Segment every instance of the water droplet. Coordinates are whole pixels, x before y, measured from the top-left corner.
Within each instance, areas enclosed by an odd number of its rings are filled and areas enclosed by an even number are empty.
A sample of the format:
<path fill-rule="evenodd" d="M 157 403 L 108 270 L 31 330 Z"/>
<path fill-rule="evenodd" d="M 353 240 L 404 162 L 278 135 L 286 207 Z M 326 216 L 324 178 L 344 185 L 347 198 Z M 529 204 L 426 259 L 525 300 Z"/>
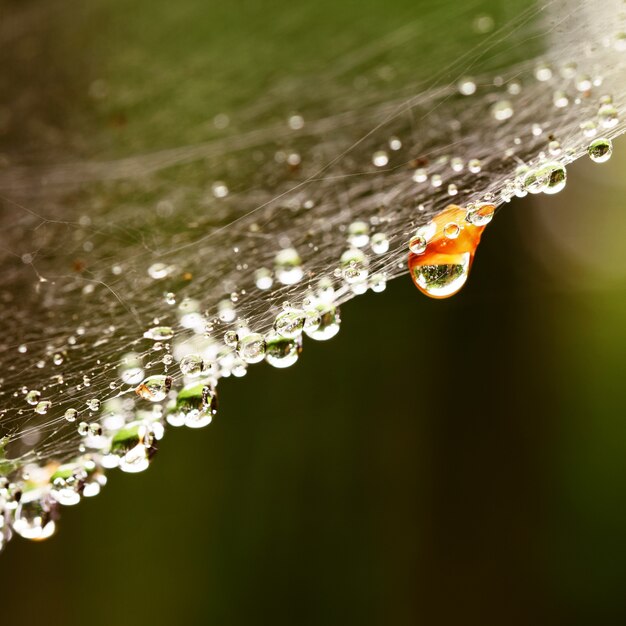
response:
<path fill-rule="evenodd" d="M 377 167 L 382 167 L 386 166 L 389 162 L 389 158 L 387 152 L 383 150 L 381 150 L 374 153 L 372 157 L 372 163 Z"/>
<path fill-rule="evenodd" d="M 598 138 L 590 143 L 588 147 L 588 154 L 592 161 L 596 163 L 602 163 L 608 161 L 612 154 L 613 149 L 611 140 L 607 138 Z"/>
<path fill-rule="evenodd" d="M 468 168 L 471 173 L 480 173 L 482 166 L 482 162 L 478 159 L 471 159 L 468 163 Z"/>
<path fill-rule="evenodd" d="M 373 292 L 378 293 L 383 292 L 386 288 L 386 279 L 384 275 L 378 273 L 371 276 L 369 283 L 369 287 Z"/>
<path fill-rule="evenodd" d="M 41 392 L 37 390 L 32 390 L 27 393 L 25 398 L 28 404 L 33 405 L 37 405 L 41 397 Z"/>
<path fill-rule="evenodd" d="M 266 344 L 264 337 L 259 333 L 250 333 L 239 340 L 237 344 L 236 350 L 239 357 L 245 362 L 250 364 L 257 363 L 263 360 L 265 354 Z"/>
<path fill-rule="evenodd" d="M 128 423 L 112 437 L 109 457 L 117 457 L 117 462 L 120 469 L 125 472 L 130 473 L 137 473 L 145 470 L 149 466 L 150 460 L 156 451 L 156 445 L 155 438 L 148 425 L 139 421 Z M 108 458 L 108 464 L 113 465 L 111 458 Z"/>
<path fill-rule="evenodd" d="M 534 74 L 537 80 L 542 82 L 546 82 L 552 78 L 552 70 L 547 64 L 543 63 L 535 66 Z"/>
<path fill-rule="evenodd" d="M 166 341 L 170 339 L 174 336 L 174 332 L 172 328 L 167 326 L 160 326 L 149 329 L 143 333 L 144 338 L 150 339 L 156 341 Z"/>
<path fill-rule="evenodd" d="M 73 408 L 69 408 L 65 411 L 64 416 L 67 422 L 73 422 L 77 419 L 78 413 L 79 412 L 75 409 Z"/>
<path fill-rule="evenodd" d="M 368 272 L 368 265 L 369 263 L 366 255 L 359 248 L 351 248 L 343 253 L 340 260 L 342 275 L 345 281 L 350 284 L 362 281 L 367 278 Z"/>
<path fill-rule="evenodd" d="M 566 93 L 560 90 L 558 90 L 553 93 L 553 103 L 556 108 L 563 108 L 567 107 L 569 103 L 569 99 Z"/>
<path fill-rule="evenodd" d="M 45 415 L 48 411 L 49 409 L 52 405 L 51 401 L 42 401 L 38 403 L 37 404 L 34 409 L 35 412 L 41 415 Z"/>
<path fill-rule="evenodd" d="M 427 169 L 423 168 L 417 168 L 414 172 L 412 177 L 414 182 L 418 183 L 422 183 L 426 181 L 428 177 Z"/>
<path fill-rule="evenodd" d="M 201 356 L 194 354 L 188 354 L 181 358 L 179 365 L 181 372 L 186 376 L 193 378 L 202 375 L 205 370 L 205 364 L 204 360 Z"/>
<path fill-rule="evenodd" d="M 286 248 L 278 252 L 274 260 L 275 266 L 275 274 L 277 279 L 284 285 L 291 285 L 300 281 L 303 276 L 303 271 L 301 265 L 301 260 L 296 250 L 292 248 Z"/>
<path fill-rule="evenodd" d="M 225 333 L 224 334 L 224 343 L 229 346 L 233 347 L 236 346 L 238 340 L 238 336 L 236 331 L 230 330 Z"/>
<path fill-rule="evenodd" d="M 370 246 L 372 250 L 375 254 L 383 254 L 387 252 L 389 248 L 389 241 L 386 234 L 378 232 L 378 233 L 373 234 L 370 240 Z"/>
<path fill-rule="evenodd" d="M 178 426 L 183 424 L 191 428 L 201 428 L 209 425 L 217 411 L 217 394 L 211 385 L 201 382 L 184 387 L 180 390 L 176 399 L 175 407 L 173 413 L 169 414 L 167 418 L 168 422 L 172 425 Z"/>
<path fill-rule="evenodd" d="M 330 339 L 336 335 L 339 331 L 340 325 L 340 315 L 339 308 L 331 305 L 322 303 L 317 305 L 316 309 L 319 314 L 319 325 L 308 328 L 305 326 L 304 332 L 313 339 L 322 341 Z"/>
<path fill-rule="evenodd" d="M 354 221 L 348 228 L 348 235 L 347 240 L 350 245 L 358 248 L 366 246 L 369 240 L 369 225 L 363 221 Z"/>
<path fill-rule="evenodd" d="M 161 262 L 152 264 L 148 269 L 149 276 L 155 280 L 159 280 L 167 277 L 169 274 L 172 268 Z"/>
<path fill-rule="evenodd" d="M 589 91 L 592 87 L 592 80 L 590 76 L 586 74 L 581 74 L 576 77 L 575 81 L 576 89 L 581 92 Z"/>
<path fill-rule="evenodd" d="M 562 190 L 566 184 L 566 170 L 564 166 L 558 162 L 547 162 L 536 167 L 528 171 L 523 180 L 523 185 L 525 190 L 533 194 L 543 193 L 550 194 L 555 194 Z"/>
<path fill-rule="evenodd" d="M 55 523 L 54 519 L 56 510 L 55 503 L 48 498 L 41 495 L 36 489 L 31 493 L 24 493 L 14 514 L 13 529 L 17 534 L 26 539 L 37 540 L 42 540 L 51 536 L 55 530 Z"/>
<path fill-rule="evenodd" d="M 619 120 L 619 115 L 617 109 L 611 104 L 604 104 L 599 108 L 598 115 L 599 121 L 601 126 L 607 129 L 612 128 L 616 126 Z"/>
<path fill-rule="evenodd" d="M 277 368 L 286 368 L 292 365 L 297 361 L 302 348 L 301 336 L 290 338 L 276 334 L 270 334 L 266 340 L 266 346 L 265 359 L 267 363 Z"/>
<path fill-rule="evenodd" d="M 272 274 L 270 270 L 266 268 L 259 268 L 255 273 L 255 283 L 258 289 L 265 290 L 269 289 L 273 286 L 273 281 Z"/>
<path fill-rule="evenodd" d="M 224 198 L 228 196 L 229 190 L 226 184 L 222 181 L 217 181 L 212 184 L 211 190 L 215 198 Z"/>
<path fill-rule="evenodd" d="M 476 91 L 477 87 L 475 82 L 472 78 L 466 77 L 461 79 L 458 83 L 458 89 L 461 94 L 465 96 L 473 95 Z"/>
<path fill-rule="evenodd" d="M 443 228 L 443 232 L 445 237 L 449 239 L 455 239 L 460 235 L 461 229 L 459 225 L 455 222 L 450 222 L 445 224 Z"/>
<path fill-rule="evenodd" d="M 89 409 L 89 410 L 94 412 L 99 410 L 101 405 L 100 400 L 97 398 L 90 398 L 86 403 Z"/>
<path fill-rule="evenodd" d="M 135 390 L 137 395 L 146 400 L 153 402 L 159 402 L 165 399 L 170 390 L 172 381 L 171 377 L 163 375 L 155 375 L 147 377 Z"/>
<path fill-rule="evenodd" d="M 548 150 L 551 156 L 558 156 L 561 154 L 562 150 L 560 143 L 554 140 L 548 143 Z"/>
<path fill-rule="evenodd" d="M 78 504 L 80 501 L 84 483 L 87 476 L 86 472 L 77 464 L 66 464 L 58 467 L 50 478 L 51 487 L 50 494 L 55 501 L 65 506 L 72 506 Z"/>
<path fill-rule="evenodd" d="M 493 104 L 491 108 L 491 113 L 494 118 L 498 121 L 504 121 L 512 117 L 514 113 L 512 105 L 509 100 L 502 100 Z"/>
<path fill-rule="evenodd" d="M 495 212 L 495 206 L 487 203 L 482 203 L 468 208 L 466 218 L 466 220 L 475 226 L 485 226 L 491 221 Z"/>
<path fill-rule="evenodd" d="M 277 334 L 286 338 L 294 338 L 298 336 L 302 333 L 306 319 L 305 314 L 301 311 L 292 310 L 288 311 L 285 311 L 277 315 L 273 327 Z"/>
<path fill-rule="evenodd" d="M 433 298 L 446 298 L 458 292 L 466 282 L 484 226 L 476 226 L 466 220 L 466 212 L 459 207 L 451 205 L 436 216 L 433 221 L 436 232 L 429 240 L 425 250 L 422 254 L 409 253 L 408 264 L 412 280 L 419 290 Z M 452 239 L 445 235 L 452 223 L 455 227 L 456 236 Z"/>
<path fill-rule="evenodd" d="M 127 353 L 122 357 L 119 368 L 119 375 L 123 382 L 130 385 L 135 385 L 142 381 L 144 376 L 144 372 L 141 366 L 140 357 L 134 353 Z"/>

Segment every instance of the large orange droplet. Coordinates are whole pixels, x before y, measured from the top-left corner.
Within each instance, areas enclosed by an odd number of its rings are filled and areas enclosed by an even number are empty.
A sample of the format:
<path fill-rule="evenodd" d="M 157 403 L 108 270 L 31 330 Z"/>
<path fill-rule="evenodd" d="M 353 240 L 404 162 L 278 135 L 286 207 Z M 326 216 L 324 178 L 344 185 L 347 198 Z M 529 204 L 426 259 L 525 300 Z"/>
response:
<path fill-rule="evenodd" d="M 417 237 L 417 245 L 410 246 L 416 252 L 409 252 L 408 265 L 412 280 L 420 291 L 431 298 L 441 299 L 454 295 L 462 288 L 466 281 L 483 231 L 496 208 L 492 205 L 483 205 L 473 211 L 473 221 L 468 221 L 468 211 L 455 205 L 450 205 L 436 216 L 429 224 L 418 231 L 421 237 Z"/>

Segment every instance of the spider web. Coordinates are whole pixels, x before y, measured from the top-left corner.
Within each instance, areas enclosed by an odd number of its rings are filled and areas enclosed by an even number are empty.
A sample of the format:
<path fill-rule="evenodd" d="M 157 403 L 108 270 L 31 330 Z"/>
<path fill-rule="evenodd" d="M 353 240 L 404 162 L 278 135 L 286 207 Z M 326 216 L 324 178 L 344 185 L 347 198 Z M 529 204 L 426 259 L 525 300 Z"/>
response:
<path fill-rule="evenodd" d="M 407 245 L 414 232 L 451 203 L 464 207 L 484 201 L 499 206 L 528 192 L 527 173 L 548 163 L 565 165 L 586 154 L 591 140 L 623 133 L 626 90 L 624 15 L 621 3 L 557 0 L 535 4 L 499 26 L 470 7 L 458 10 L 472 33 L 466 52 L 425 81 L 414 82 L 407 64 L 381 64 L 380 59 L 392 49 L 397 60 L 422 35 L 431 18 L 436 34 L 444 27 L 445 13 L 434 9 L 425 19 L 345 56 L 324 74 L 281 81 L 255 103 L 214 120 L 222 136 L 207 142 L 100 160 L 39 158 L 26 150 L 16 151 L 0 171 L 1 293 L 4 331 L 0 343 L 0 511 L 4 506 L 8 522 L 18 502 L 17 493 L 37 488 L 39 497 L 48 498 L 48 479 L 57 465 L 87 458 L 100 467 L 117 432 L 136 420 L 163 425 L 178 390 L 192 379 L 181 371 L 180 360 L 189 355 L 201 357 L 207 383 L 213 390 L 223 376 L 243 376 L 251 364 L 228 337 L 270 336 L 277 317 L 284 311 L 331 310 L 366 290 L 383 291 L 386 282 L 406 272 Z M 167 398 L 152 403 L 134 393 L 139 383 L 150 376 L 169 376 L 172 386 Z M 162 340 L 143 335 L 161 328 Z M 289 111 L 278 123 L 274 111 Z"/>

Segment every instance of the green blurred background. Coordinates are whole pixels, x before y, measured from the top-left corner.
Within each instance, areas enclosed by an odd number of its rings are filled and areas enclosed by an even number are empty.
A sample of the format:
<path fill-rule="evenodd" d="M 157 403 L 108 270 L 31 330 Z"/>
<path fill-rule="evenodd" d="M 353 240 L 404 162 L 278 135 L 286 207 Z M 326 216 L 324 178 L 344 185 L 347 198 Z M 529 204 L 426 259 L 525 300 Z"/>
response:
<path fill-rule="evenodd" d="M 393 282 L 382 295 L 367 294 L 344 306 L 341 334 L 327 344 L 306 343 L 301 362 L 284 372 L 255 366 L 244 379 L 220 381 L 220 412 L 214 424 L 202 431 L 170 429 L 149 472 L 134 477 L 112 472 L 102 495 L 63 512 L 56 537 L 40 544 L 14 539 L 0 559 L 3 624 L 107 625 L 112 624 L 310 624 L 549 625 L 626 623 L 626 503 L 622 486 L 626 477 L 626 420 L 624 416 L 624 347 L 626 343 L 626 267 L 623 142 L 616 142 L 616 155 L 604 167 L 587 162 L 570 167 L 568 188 L 556 197 L 528 198 L 506 205 L 486 232 L 467 288 L 451 301 L 426 301 L 406 278 Z M 17 38 L 5 75 L 16 78 L 7 90 L 41 92 L 30 104 L 67 131 L 49 140 L 57 151 L 93 155 L 128 153 L 210 138 L 215 129 L 205 122 L 222 111 L 234 110 L 293 72 L 317 72 L 354 48 L 426 15 L 435 16 L 436 36 L 449 39 L 441 50 L 452 59 L 462 47 L 468 16 L 485 12 L 502 22 L 527 3 L 481 2 L 466 7 L 401 0 L 378 2 L 182 2 L 112 0 L 85 6 L 75 2 L 7 3 L 5 16 L 31 8 L 36 16 Z M 93 102 L 84 86 L 104 76 L 116 97 Z M 3 132 L 7 144 L 37 130 L 11 123 Z M 19 70 L 20 49 L 35 50 Z M 94 141 L 83 145 L 74 138 L 87 135 Z M 415 72 L 426 76 L 431 59 Z"/>

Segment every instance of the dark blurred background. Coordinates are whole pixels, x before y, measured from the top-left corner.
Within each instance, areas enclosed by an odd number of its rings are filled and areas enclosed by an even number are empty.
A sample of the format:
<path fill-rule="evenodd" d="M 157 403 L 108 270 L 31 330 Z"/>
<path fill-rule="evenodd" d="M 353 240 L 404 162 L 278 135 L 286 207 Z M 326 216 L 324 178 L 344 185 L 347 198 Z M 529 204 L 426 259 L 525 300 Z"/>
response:
<path fill-rule="evenodd" d="M 419 294 L 407 277 L 391 283 L 383 294 L 361 296 L 344 307 L 342 332 L 329 343 L 306 342 L 303 357 L 295 367 L 279 372 L 267 366 L 252 367 L 245 379 L 220 381 L 220 411 L 213 425 L 201 431 L 170 429 L 149 472 L 131 476 L 113 472 L 101 496 L 64 510 L 56 537 L 39 544 L 15 538 L 0 558 L 1 619 L 2 624 L 100 625 L 187 624 L 369 624 L 489 625 L 626 624 L 626 498 L 626 420 L 624 414 L 624 348 L 626 344 L 626 259 L 623 140 L 606 166 L 583 161 L 570 168 L 568 187 L 559 196 L 517 200 L 503 207 L 485 233 L 468 286 L 448 301 L 429 301 Z M 353 23 L 352 40 L 386 33 L 422 10 L 411 3 L 395 0 L 384 3 L 303 5 L 304 16 L 316 13 L 317 20 L 294 31 L 312 30 L 299 63 L 315 67 L 312 42 Z M 284 3 L 235 3 L 230 9 L 210 2 L 218 17 L 225 14 L 235 50 L 250 52 L 249 33 L 280 55 L 280 44 L 267 44 L 274 34 L 294 33 L 279 22 L 297 19 L 297 10 Z M 186 5 L 115 2 L 96 4 L 104 15 L 103 28 L 122 28 L 124 11 L 149 32 Z M 151 40 L 142 30 L 127 47 L 145 50 Z M 54 3 L 57 22 L 69 30 L 67 10 Z M 482 3 L 476 10 L 506 11 L 500 3 Z M 243 79 L 254 72 L 244 64 Z M 67 44 L 48 42 L 52 50 Z"/>

